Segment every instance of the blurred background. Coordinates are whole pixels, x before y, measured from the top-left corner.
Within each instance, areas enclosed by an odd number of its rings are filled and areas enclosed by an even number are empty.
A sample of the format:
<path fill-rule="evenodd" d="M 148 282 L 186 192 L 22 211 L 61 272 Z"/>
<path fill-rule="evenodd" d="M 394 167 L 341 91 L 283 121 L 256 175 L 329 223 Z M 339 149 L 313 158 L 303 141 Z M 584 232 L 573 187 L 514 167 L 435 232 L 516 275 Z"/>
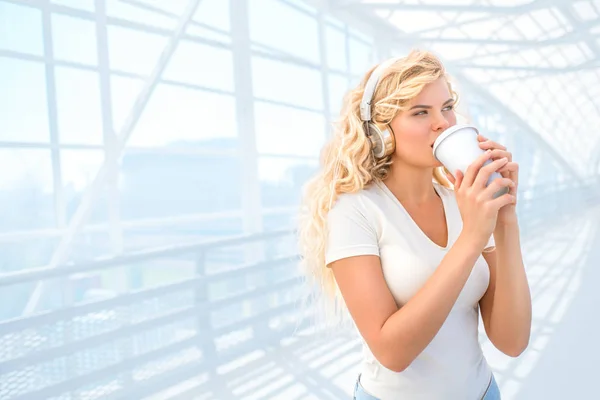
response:
<path fill-rule="evenodd" d="M 345 399 L 351 397 L 361 349 L 353 331 L 323 337 L 298 320 L 300 287 L 294 229 L 302 186 L 317 168 L 319 153 L 339 112 L 342 97 L 375 62 L 419 48 L 432 50 L 444 60 L 461 96 L 461 112 L 486 135 L 508 146 L 521 166 L 519 213 L 525 259 L 533 297 L 534 317 L 530 348 L 516 360 L 497 352 L 482 333 L 480 340 L 506 399 L 556 399 L 594 397 L 600 348 L 597 338 L 600 270 L 600 0 L 533 0 L 0 0 L 0 400 L 174 399 Z"/>

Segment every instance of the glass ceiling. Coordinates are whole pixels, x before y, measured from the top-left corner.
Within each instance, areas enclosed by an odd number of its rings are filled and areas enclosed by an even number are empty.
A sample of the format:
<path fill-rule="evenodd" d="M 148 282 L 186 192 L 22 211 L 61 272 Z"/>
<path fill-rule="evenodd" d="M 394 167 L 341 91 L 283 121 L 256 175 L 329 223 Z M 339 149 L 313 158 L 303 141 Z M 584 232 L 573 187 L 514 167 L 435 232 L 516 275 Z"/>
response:
<path fill-rule="evenodd" d="M 435 52 L 445 59 L 451 72 L 460 72 L 461 77 L 482 86 L 530 126 L 583 175 L 589 173 L 589 163 L 600 150 L 600 39 L 600 0 L 555 0 L 551 1 L 531 0 L 510 1 L 502 0 L 475 1 L 471 0 L 424 0 L 420 1 L 376 0 L 337 0 L 337 7 L 362 17 L 369 15 L 384 20 L 399 32 L 392 42 L 404 46 L 426 48 Z"/>

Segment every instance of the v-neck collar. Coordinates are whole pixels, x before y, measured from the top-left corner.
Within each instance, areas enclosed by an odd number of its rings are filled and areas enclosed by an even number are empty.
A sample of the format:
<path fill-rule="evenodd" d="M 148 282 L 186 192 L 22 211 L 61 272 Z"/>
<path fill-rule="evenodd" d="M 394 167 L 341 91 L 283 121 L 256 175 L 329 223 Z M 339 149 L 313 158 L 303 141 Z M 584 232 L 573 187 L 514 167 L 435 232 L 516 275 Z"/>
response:
<path fill-rule="evenodd" d="M 448 206 L 446 197 L 439 189 L 436 182 L 432 182 L 434 189 L 440 198 L 441 198 L 443 207 L 447 233 L 447 241 L 445 246 L 443 247 L 436 243 L 428 236 L 425 233 L 414 220 L 410 214 L 383 181 L 375 182 L 379 188 L 398 206 L 401 211 L 407 218 L 413 226 L 425 240 L 436 248 L 442 251 L 447 251 L 450 245 L 452 228 L 451 228 L 448 210 Z"/>

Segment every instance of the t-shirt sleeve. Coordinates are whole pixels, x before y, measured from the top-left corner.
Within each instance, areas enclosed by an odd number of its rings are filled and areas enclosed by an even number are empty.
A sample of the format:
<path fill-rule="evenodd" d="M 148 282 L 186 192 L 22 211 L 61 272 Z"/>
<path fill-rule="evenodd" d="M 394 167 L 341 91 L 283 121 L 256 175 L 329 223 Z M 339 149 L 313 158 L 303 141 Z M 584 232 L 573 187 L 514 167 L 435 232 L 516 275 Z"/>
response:
<path fill-rule="evenodd" d="M 325 259 L 326 265 L 341 259 L 355 256 L 366 255 L 374 255 L 379 256 L 379 250 L 377 234 L 372 225 L 361 208 L 356 198 L 341 197 L 329 213 L 327 218 L 328 234 L 325 255 Z"/>

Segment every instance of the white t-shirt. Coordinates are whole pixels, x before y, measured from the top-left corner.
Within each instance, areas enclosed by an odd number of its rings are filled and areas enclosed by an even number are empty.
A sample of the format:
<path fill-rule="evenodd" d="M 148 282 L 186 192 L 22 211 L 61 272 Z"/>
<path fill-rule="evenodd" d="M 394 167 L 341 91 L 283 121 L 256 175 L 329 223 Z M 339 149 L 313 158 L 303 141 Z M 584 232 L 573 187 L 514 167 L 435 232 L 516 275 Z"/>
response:
<path fill-rule="evenodd" d="M 462 229 L 462 220 L 453 191 L 434 182 L 434 188 L 442 199 L 448 228 L 448 242 L 446 247 L 441 247 L 430 240 L 418 226 L 384 183 L 374 183 L 358 193 L 341 195 L 328 216 L 329 235 L 326 252 L 326 263 L 353 256 L 364 255 L 379 255 L 386 283 L 397 303 L 402 306 L 424 285 L 457 239 Z M 436 400 L 447 399 L 480 400 L 488 386 L 492 372 L 483 355 L 478 339 L 479 312 L 478 303 L 487 289 L 489 282 L 489 267 L 481 255 L 448 317 L 433 340 L 405 370 L 399 373 L 387 369 L 378 362 L 364 341 L 360 383 L 368 393 L 382 400 L 410 399 L 415 400 Z M 493 236 L 487 246 L 494 246 Z"/>

